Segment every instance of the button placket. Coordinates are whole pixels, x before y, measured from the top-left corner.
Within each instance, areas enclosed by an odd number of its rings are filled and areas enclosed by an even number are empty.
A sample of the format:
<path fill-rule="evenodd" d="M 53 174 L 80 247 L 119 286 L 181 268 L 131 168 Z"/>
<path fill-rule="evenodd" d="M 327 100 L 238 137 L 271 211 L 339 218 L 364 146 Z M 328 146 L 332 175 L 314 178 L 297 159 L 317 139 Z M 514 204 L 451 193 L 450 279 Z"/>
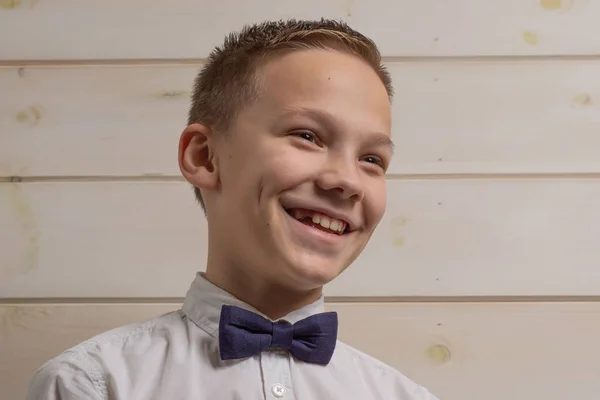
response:
<path fill-rule="evenodd" d="M 263 372 L 263 382 L 265 394 L 267 399 L 275 399 L 294 400 L 292 388 L 289 353 L 280 351 L 266 351 L 261 354 L 261 365 Z"/>

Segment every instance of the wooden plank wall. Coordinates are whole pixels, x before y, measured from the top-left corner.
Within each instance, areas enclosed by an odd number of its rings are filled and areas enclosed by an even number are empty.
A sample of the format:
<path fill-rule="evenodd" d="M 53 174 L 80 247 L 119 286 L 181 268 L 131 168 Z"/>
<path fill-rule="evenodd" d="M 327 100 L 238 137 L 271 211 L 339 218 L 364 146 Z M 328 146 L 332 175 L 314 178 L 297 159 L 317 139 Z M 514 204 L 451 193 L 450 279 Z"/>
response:
<path fill-rule="evenodd" d="M 341 18 L 379 43 L 396 86 L 393 135 L 399 149 L 389 174 L 389 209 L 372 242 L 354 266 L 326 289 L 329 308 L 341 312 L 341 339 L 395 366 L 445 400 L 564 399 L 595 398 L 600 390 L 600 250 L 600 2 L 593 0 L 419 1 L 397 0 L 220 0 L 130 1 L 0 0 L 0 400 L 22 398 L 31 375 L 47 358 L 99 332 L 175 309 L 206 255 L 206 225 L 189 188 L 179 177 L 176 160 L 177 138 L 185 123 L 192 79 L 210 50 L 229 32 L 246 23 L 275 18 Z"/>

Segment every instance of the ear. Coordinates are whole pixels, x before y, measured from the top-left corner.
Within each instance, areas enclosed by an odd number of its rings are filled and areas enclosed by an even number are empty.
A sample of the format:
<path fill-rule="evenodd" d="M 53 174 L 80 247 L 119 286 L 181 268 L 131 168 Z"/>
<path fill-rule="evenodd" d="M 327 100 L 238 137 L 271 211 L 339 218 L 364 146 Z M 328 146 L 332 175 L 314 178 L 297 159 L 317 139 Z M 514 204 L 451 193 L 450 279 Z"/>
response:
<path fill-rule="evenodd" d="M 212 135 L 212 130 L 207 126 L 200 124 L 191 124 L 181 134 L 179 142 L 178 161 L 181 172 L 185 179 L 194 186 L 203 189 L 213 189 L 217 187 L 219 180 L 214 145 L 215 147 L 215 141 Z"/>

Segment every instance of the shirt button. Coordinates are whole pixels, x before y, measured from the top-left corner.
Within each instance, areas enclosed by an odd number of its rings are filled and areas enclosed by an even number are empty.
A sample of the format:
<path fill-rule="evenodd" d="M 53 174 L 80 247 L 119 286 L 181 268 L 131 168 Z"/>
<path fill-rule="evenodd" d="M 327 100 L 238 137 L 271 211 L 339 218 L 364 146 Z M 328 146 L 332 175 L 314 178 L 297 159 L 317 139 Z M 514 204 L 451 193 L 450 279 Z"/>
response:
<path fill-rule="evenodd" d="M 286 392 L 286 388 L 282 385 L 280 384 L 276 384 L 272 386 L 272 392 L 274 396 L 280 398 L 284 396 Z"/>

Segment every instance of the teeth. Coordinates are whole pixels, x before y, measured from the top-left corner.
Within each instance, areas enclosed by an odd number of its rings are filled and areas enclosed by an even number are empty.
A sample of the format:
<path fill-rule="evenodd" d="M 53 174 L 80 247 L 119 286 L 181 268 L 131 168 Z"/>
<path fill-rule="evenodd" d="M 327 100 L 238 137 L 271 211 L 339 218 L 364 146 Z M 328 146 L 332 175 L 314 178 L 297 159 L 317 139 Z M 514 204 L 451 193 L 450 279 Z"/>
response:
<path fill-rule="evenodd" d="M 345 229 L 345 222 L 338 220 L 329 218 L 320 214 L 313 214 L 312 220 L 314 224 L 318 224 L 327 229 L 337 232 L 343 232 Z"/>
<path fill-rule="evenodd" d="M 334 221 L 331 221 L 330 228 L 329 226 L 330 229 L 335 231 L 339 231 L 341 229 L 339 229 L 341 225 L 340 221 L 336 220 L 332 220 Z"/>
<path fill-rule="evenodd" d="M 334 219 L 319 213 L 313 212 L 311 218 L 313 223 L 321 226 L 324 228 L 329 229 L 335 232 L 342 233 L 346 227 L 346 223 L 342 221 Z M 292 216 L 297 219 L 300 220 L 309 216 L 311 213 L 306 210 L 293 209 Z"/>

